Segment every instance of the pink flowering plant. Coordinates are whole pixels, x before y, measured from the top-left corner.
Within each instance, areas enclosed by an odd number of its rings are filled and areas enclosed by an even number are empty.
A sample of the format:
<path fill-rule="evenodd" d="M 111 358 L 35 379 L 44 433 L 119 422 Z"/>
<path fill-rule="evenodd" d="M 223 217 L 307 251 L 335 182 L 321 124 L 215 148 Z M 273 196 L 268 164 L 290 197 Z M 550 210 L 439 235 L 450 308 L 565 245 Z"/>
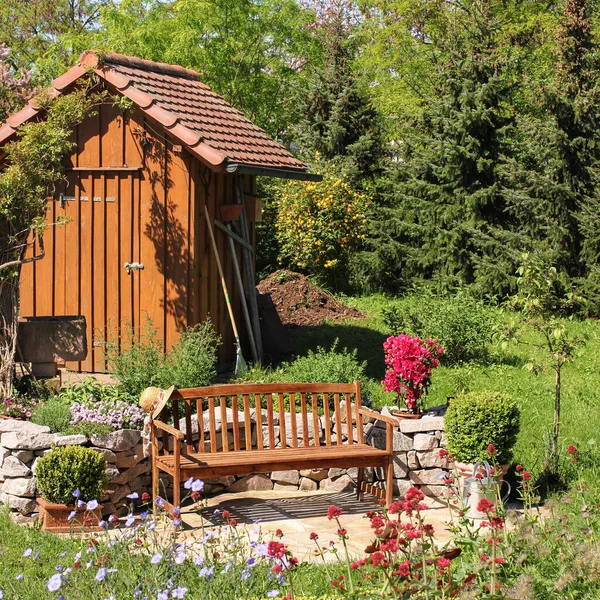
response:
<path fill-rule="evenodd" d="M 401 400 L 412 413 L 419 414 L 421 407 L 421 400 L 430 385 L 432 371 L 439 366 L 439 359 L 444 352 L 438 340 L 428 339 L 424 341 L 418 337 L 412 337 L 406 333 L 396 336 L 390 336 L 383 345 L 385 355 L 386 373 L 382 384 L 386 392 L 397 392 L 399 404 Z"/>
<path fill-rule="evenodd" d="M 38 403 L 36 399 L 22 398 L 4 398 L 2 403 L 0 406 L 0 416 L 9 418 L 13 418 L 26 420 L 30 419 Z"/>

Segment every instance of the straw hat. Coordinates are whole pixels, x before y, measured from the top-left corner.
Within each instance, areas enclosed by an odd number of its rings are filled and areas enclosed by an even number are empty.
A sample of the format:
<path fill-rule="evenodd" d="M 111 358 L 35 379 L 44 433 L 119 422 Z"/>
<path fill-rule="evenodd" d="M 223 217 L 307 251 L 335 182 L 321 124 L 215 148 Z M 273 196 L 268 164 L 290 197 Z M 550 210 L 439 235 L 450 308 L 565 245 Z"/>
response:
<path fill-rule="evenodd" d="M 166 390 L 155 387 L 147 387 L 142 393 L 140 397 L 139 404 L 146 413 L 151 413 L 152 418 L 156 418 L 160 413 L 168 401 L 176 386 L 172 386 Z"/>

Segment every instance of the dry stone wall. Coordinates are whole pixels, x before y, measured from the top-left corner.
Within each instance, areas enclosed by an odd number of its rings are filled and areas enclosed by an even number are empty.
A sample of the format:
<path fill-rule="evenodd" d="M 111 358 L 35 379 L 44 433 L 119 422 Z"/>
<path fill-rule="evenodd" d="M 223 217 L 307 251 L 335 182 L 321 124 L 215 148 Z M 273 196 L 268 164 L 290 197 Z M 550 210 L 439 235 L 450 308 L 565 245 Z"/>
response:
<path fill-rule="evenodd" d="M 145 456 L 141 432 L 136 430 L 122 430 L 103 435 L 78 435 L 64 436 L 50 433 L 49 428 L 24 421 L 0 420 L 0 502 L 9 506 L 18 520 L 28 521 L 37 517 L 35 470 L 37 459 L 49 452 L 52 445 L 79 445 L 91 447 L 103 454 L 107 462 L 108 487 L 101 500 L 104 505 L 104 514 L 123 513 L 126 509 L 127 495 L 133 492 L 151 492 L 150 460 Z M 401 421 L 399 427 L 394 429 L 394 496 L 403 496 L 409 487 L 417 486 L 428 496 L 439 496 L 443 493 L 444 465 L 439 455 L 439 448 L 444 445 L 444 406 L 432 410 L 421 419 Z M 208 494 L 249 491 L 306 491 L 327 490 L 335 493 L 355 490 L 357 468 L 333 468 L 278 471 L 241 477 L 230 476 L 205 480 L 205 490 Z M 386 427 L 383 421 L 375 420 L 364 424 L 365 439 L 369 444 L 382 449 L 386 447 Z M 365 481 L 382 487 L 385 476 L 382 469 L 365 469 Z M 332 425 L 331 438 L 335 443 L 338 433 L 347 441 L 348 429 L 344 415 L 339 433 L 335 424 Z M 172 492 L 170 477 L 161 477 L 162 492 L 170 497 Z M 214 415 L 220 446 L 222 426 L 219 409 Z M 315 433 L 312 417 L 309 413 L 309 443 L 313 443 Z M 252 415 L 252 444 L 256 445 L 257 431 L 255 415 Z M 269 444 L 269 427 L 263 426 L 261 431 L 265 447 Z M 324 420 L 320 418 L 318 436 L 322 443 L 325 439 Z M 243 413 L 239 413 L 240 431 L 244 445 L 245 426 Z M 280 427 L 276 418 L 274 426 L 276 443 L 280 446 Z M 291 426 L 285 426 L 287 445 L 291 443 Z M 196 429 L 192 432 L 197 438 L 197 422 L 191 420 Z M 228 440 L 233 441 L 232 431 L 228 431 Z M 389 415 L 391 410 L 384 408 L 382 413 Z M 232 419 L 228 416 L 229 428 Z"/>

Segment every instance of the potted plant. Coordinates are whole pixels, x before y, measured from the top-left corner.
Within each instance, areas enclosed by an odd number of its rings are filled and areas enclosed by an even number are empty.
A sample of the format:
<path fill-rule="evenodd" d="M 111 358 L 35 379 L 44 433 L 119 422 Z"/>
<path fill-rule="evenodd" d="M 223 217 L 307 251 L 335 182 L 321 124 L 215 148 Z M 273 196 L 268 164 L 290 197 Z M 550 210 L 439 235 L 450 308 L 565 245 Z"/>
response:
<path fill-rule="evenodd" d="M 396 392 L 398 400 L 398 412 L 393 415 L 402 418 L 420 418 L 422 397 L 426 392 L 431 382 L 431 375 L 434 369 L 439 366 L 439 358 L 443 353 L 443 349 L 438 341 L 430 339 L 424 341 L 417 337 L 412 337 L 406 333 L 396 336 L 390 336 L 383 345 L 385 354 L 386 374 L 382 383 L 384 390 Z M 402 408 L 401 404 L 405 404 L 406 408 Z"/>
<path fill-rule="evenodd" d="M 101 518 L 102 505 L 97 502 L 106 484 L 106 462 L 102 454 L 93 449 L 79 446 L 65 446 L 63 447 L 53 447 L 49 454 L 39 459 L 35 469 L 36 481 L 42 497 L 37 499 L 40 509 L 39 519 L 42 524 L 42 529 L 57 532 L 67 532 L 97 526 Z"/>
<path fill-rule="evenodd" d="M 461 475 L 472 476 L 474 464 L 480 461 L 493 461 L 499 465 L 503 473 L 505 473 L 512 457 L 512 449 L 518 436 L 520 421 L 520 412 L 516 402 L 507 394 L 489 391 L 467 393 L 460 395 L 450 402 L 445 417 L 445 434 L 447 441 L 447 450 L 454 459 L 457 470 Z"/>

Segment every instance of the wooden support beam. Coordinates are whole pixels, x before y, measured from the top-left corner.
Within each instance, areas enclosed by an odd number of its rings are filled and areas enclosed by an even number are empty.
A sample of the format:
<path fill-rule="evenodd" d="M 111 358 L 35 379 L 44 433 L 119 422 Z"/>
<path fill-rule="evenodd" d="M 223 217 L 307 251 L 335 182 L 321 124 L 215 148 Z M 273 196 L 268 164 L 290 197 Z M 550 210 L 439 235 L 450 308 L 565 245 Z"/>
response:
<path fill-rule="evenodd" d="M 231 230 L 231 228 L 225 225 L 217 219 L 214 219 L 214 225 L 225 233 L 231 238 L 239 243 L 246 249 L 252 253 L 254 251 L 251 245 L 248 243 L 241 237 Z"/>

